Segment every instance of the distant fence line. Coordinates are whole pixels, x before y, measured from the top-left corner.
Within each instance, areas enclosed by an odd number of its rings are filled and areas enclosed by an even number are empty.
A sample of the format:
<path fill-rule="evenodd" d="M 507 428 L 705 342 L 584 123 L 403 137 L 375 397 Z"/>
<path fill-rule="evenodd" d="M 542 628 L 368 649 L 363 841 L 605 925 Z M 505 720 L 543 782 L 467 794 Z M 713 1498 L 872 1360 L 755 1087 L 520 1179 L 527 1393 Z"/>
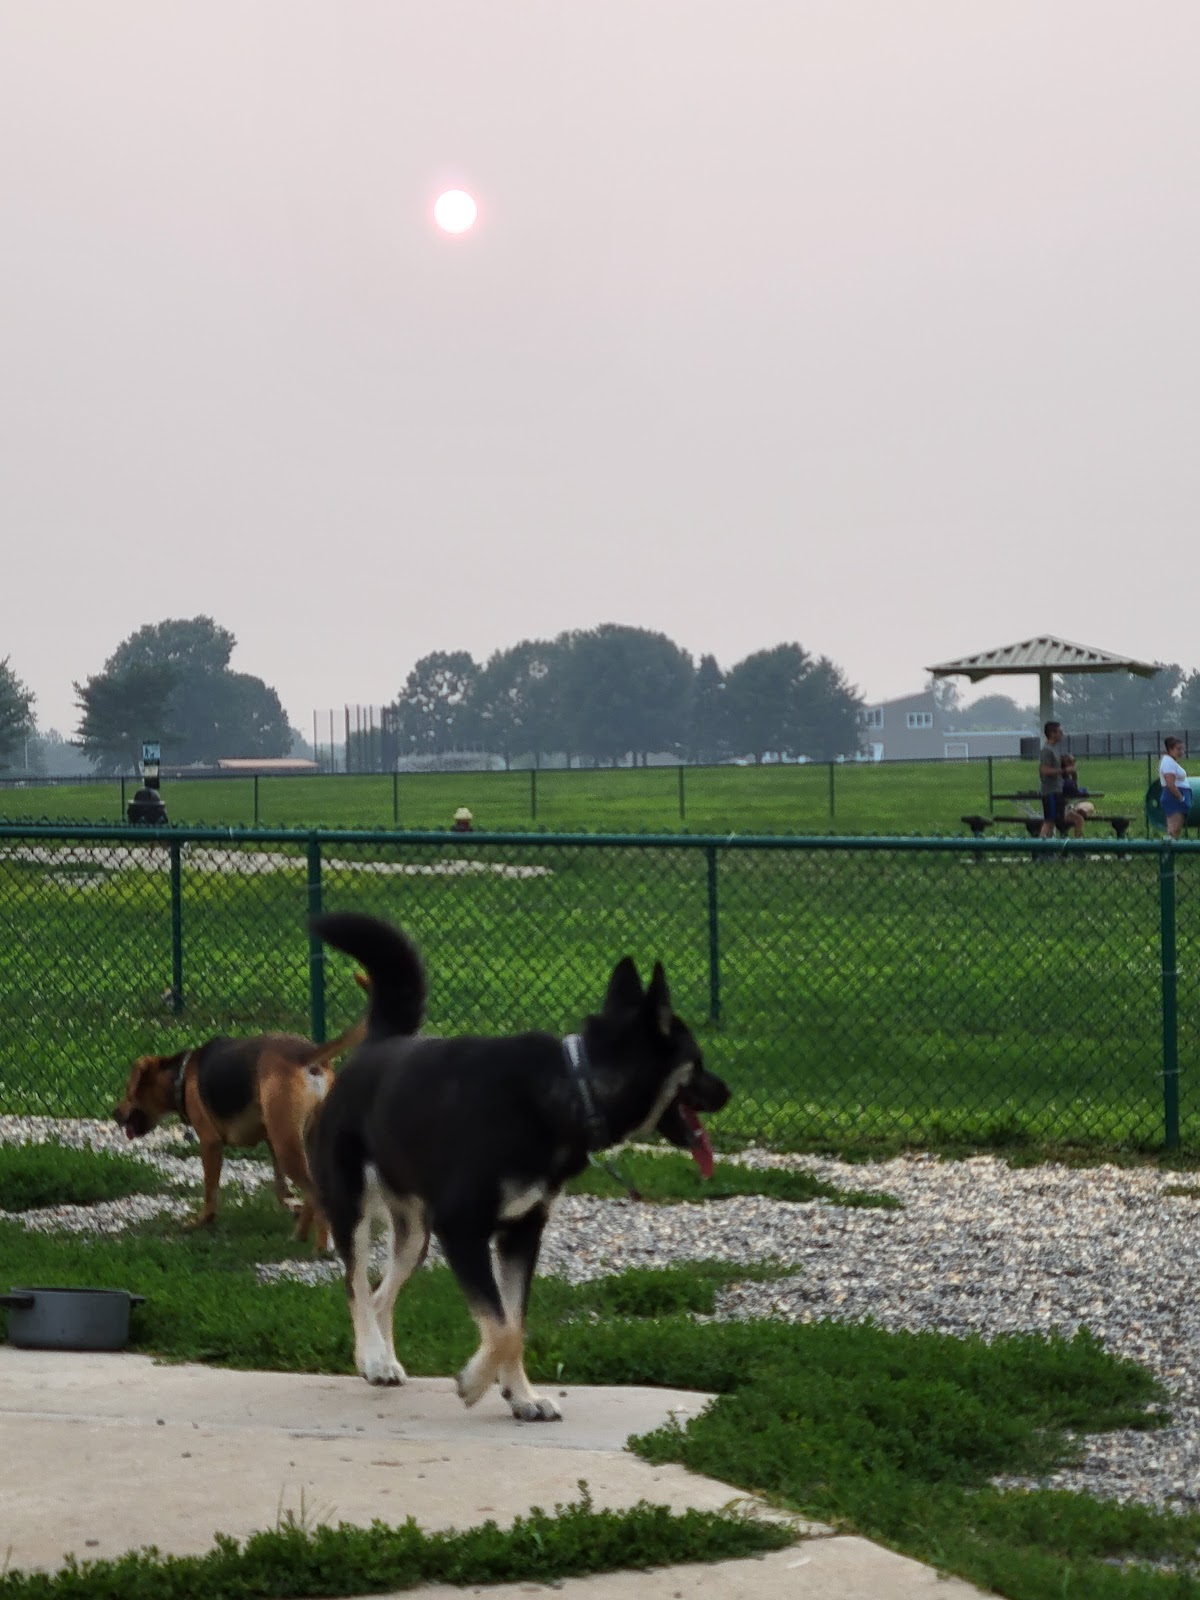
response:
<path fill-rule="evenodd" d="M 837 775 L 839 770 L 869 768 L 890 770 L 975 767 L 986 772 L 986 804 L 991 810 L 995 799 L 994 765 L 1036 758 L 1036 740 L 1031 751 L 1023 754 L 909 758 L 876 761 L 858 760 L 753 763 L 737 761 L 714 763 L 660 762 L 650 766 L 578 766 L 562 768 L 517 767 L 505 768 L 430 767 L 417 770 L 283 772 L 268 770 L 257 773 L 242 771 L 166 769 L 162 777 L 165 785 L 214 783 L 245 784 L 252 799 L 252 821 L 260 825 L 260 780 L 278 783 L 373 776 L 392 779 L 393 823 L 400 824 L 400 787 L 426 778 L 461 777 L 479 781 L 511 779 L 523 772 L 528 781 L 528 813 L 531 821 L 538 820 L 538 776 L 570 781 L 571 776 L 598 772 L 629 773 L 631 778 L 651 772 L 665 774 L 675 771 L 679 820 L 687 820 L 687 775 L 764 769 L 826 774 L 829 819 L 837 820 Z M 1151 782 L 1161 742 L 1158 733 L 1122 735 L 1082 735 L 1064 740 L 1067 749 L 1091 760 L 1128 760 L 1145 755 L 1147 786 Z M 79 775 L 0 774 L 0 790 L 112 786 L 119 797 L 119 817 L 124 820 L 131 793 L 142 784 L 138 774 L 91 774 Z M 1116 740 L 1160 740 L 1156 745 L 1132 751 L 1129 744 L 1117 749 Z M 1200 748 L 1200 733 L 1181 732 L 1187 760 L 1192 735 Z"/>
<path fill-rule="evenodd" d="M 349 964 L 326 952 L 307 927 L 318 909 L 362 908 L 405 925 L 423 950 L 430 975 L 430 1028 L 437 1032 L 570 1031 L 599 1004 L 613 960 L 665 961 L 677 1008 L 698 1028 L 706 1059 L 734 1085 L 734 1098 L 713 1129 L 728 1139 L 802 1148 L 821 1141 L 1014 1144 L 1027 1141 L 1200 1150 L 1200 1104 L 1192 1043 L 1200 1034 L 1200 843 L 605 835 L 200 828 L 130 828 L 0 824 L 0 904 L 9 936 L 0 952 L 0 1112 L 104 1115 L 133 1056 L 189 1048 L 209 1036 L 290 1028 L 321 1038 L 348 1023 L 362 1005 Z"/>

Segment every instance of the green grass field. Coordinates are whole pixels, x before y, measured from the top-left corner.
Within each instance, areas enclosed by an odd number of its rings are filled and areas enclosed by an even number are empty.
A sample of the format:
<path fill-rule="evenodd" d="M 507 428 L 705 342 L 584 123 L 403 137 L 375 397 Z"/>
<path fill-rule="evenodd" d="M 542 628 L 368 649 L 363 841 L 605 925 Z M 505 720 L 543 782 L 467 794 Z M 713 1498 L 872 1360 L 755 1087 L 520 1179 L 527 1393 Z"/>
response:
<path fill-rule="evenodd" d="M 962 834 L 962 815 L 988 812 L 988 763 L 845 764 L 832 769 L 824 765 L 683 768 L 683 813 L 681 817 L 679 769 L 675 767 L 494 773 L 379 775 L 260 779 L 256 817 L 254 781 L 244 778 L 166 782 L 163 792 L 173 822 L 183 824 L 354 827 L 425 829 L 447 827 L 459 805 L 471 808 L 477 829 L 491 831 L 542 828 L 552 831 L 741 833 Z M 0 790 L 0 817 L 15 821 L 124 822 L 119 781 L 48 788 Z M 1103 811 L 1141 819 L 1144 793 L 1151 777 L 1146 758 L 1081 760 L 1081 783 L 1104 793 Z M 1034 764 L 1013 759 L 993 762 L 993 791 L 1001 793 L 1037 787 Z"/>
<path fill-rule="evenodd" d="M 876 1153 L 902 1145 L 1148 1152 L 1163 1142 L 1158 855 L 1033 858 L 1024 847 L 975 859 L 973 852 L 731 848 L 717 855 L 715 946 L 704 851 L 663 845 L 598 847 L 447 840 L 441 844 L 327 845 L 323 870 L 323 904 L 374 911 L 408 927 L 425 953 L 431 984 L 429 1026 L 436 1031 L 572 1030 L 600 1001 L 609 968 L 622 953 L 665 961 L 679 1011 L 696 1025 L 708 1062 L 734 1086 L 734 1102 L 712 1125 L 717 1140 Z M 10 936 L 0 950 L 0 985 L 7 1023 L 0 1044 L 0 1110 L 105 1114 L 135 1054 L 183 1048 L 213 1034 L 309 1027 L 308 889 L 298 847 L 198 847 L 184 858 L 180 903 L 183 1009 L 173 1011 L 170 887 L 164 857 L 140 846 L 0 845 L 0 905 Z M 1200 1021 L 1196 976 L 1200 859 L 1190 846 L 1178 853 L 1180 1036 L 1186 1046 Z M 361 1004 L 348 962 L 331 955 L 326 979 L 328 1033 L 348 1024 Z M 1185 1074 L 1180 1104 L 1185 1149 L 1200 1150 L 1200 1106 Z"/>

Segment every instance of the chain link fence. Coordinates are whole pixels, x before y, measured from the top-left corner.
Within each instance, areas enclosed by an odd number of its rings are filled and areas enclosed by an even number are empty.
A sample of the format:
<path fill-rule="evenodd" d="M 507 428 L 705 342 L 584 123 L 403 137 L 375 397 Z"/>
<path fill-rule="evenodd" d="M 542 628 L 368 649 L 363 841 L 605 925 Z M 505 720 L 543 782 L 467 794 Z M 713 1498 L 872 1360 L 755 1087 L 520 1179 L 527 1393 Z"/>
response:
<path fill-rule="evenodd" d="M 135 1056 L 190 1048 L 211 1036 L 286 1029 L 326 1038 L 361 1012 L 352 964 L 311 941 L 306 916 L 316 908 L 369 910 L 406 927 L 424 952 L 430 983 L 431 1032 L 571 1031 L 600 1003 L 612 963 L 629 952 L 644 970 L 663 959 L 677 1008 L 696 1028 L 708 1062 L 734 1086 L 734 1099 L 712 1128 L 724 1140 L 795 1148 L 830 1145 L 1056 1143 L 1114 1148 L 1200 1147 L 1200 1112 L 1189 1071 L 1200 1015 L 1200 843 L 941 839 L 727 838 L 70 828 L 0 826 L 0 911 L 6 934 L 0 959 L 0 1114 L 107 1115 Z"/>

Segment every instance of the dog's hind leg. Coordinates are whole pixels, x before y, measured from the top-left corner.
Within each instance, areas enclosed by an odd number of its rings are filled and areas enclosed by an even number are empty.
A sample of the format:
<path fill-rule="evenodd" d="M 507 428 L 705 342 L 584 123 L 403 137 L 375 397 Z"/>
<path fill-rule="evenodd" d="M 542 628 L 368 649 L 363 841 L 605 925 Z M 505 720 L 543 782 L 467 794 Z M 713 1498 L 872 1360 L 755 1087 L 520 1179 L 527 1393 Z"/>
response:
<path fill-rule="evenodd" d="M 294 1077 L 277 1074 L 264 1077 L 261 1090 L 263 1122 L 274 1171 L 274 1191 L 281 1204 L 298 1218 L 294 1238 L 306 1238 L 315 1208 L 313 1186 L 304 1141 L 304 1119 L 313 1102 L 295 1090 Z M 299 1201 L 292 1200 L 288 1182 L 300 1195 Z"/>
<path fill-rule="evenodd" d="M 271 1154 L 273 1169 L 273 1190 L 277 1199 L 285 1209 L 294 1209 L 291 1203 L 292 1196 L 277 1153 L 271 1147 Z"/>
<path fill-rule="evenodd" d="M 360 1374 L 371 1384 L 394 1384 L 402 1381 L 393 1370 L 396 1364 L 386 1348 L 375 1312 L 369 1275 L 372 1220 L 383 1219 L 387 1231 L 386 1249 L 394 1250 L 394 1226 L 379 1189 L 377 1172 L 369 1164 L 356 1171 L 352 1164 L 342 1170 L 346 1186 L 340 1190 L 329 1184 L 323 1186 L 330 1197 L 328 1220 L 345 1267 L 345 1284 L 354 1337 L 355 1365 Z"/>
<path fill-rule="evenodd" d="M 391 1258 L 385 1268 L 383 1278 L 373 1294 L 372 1303 L 390 1370 L 384 1377 L 371 1378 L 373 1382 L 399 1384 L 406 1382 L 406 1372 L 396 1356 L 394 1342 L 394 1307 L 398 1293 L 412 1273 L 422 1264 L 427 1253 L 430 1238 L 423 1209 L 416 1200 L 394 1206 L 392 1214 Z"/>
<path fill-rule="evenodd" d="M 457 1392 L 467 1406 L 473 1406 L 498 1378 L 502 1364 L 506 1367 L 520 1350 L 521 1328 L 507 1320 L 494 1275 L 488 1233 L 479 1227 L 456 1222 L 434 1226 L 444 1254 L 466 1297 L 471 1314 L 479 1330 L 480 1347 L 456 1377 Z"/>
<path fill-rule="evenodd" d="M 505 1226 L 497 1238 L 497 1272 L 500 1295 L 506 1322 L 520 1331 L 515 1351 L 499 1368 L 498 1375 L 504 1397 L 510 1404 L 514 1416 L 523 1421 L 561 1420 L 561 1413 L 553 1401 L 535 1392 L 528 1381 L 523 1360 L 524 1330 L 530 1289 L 548 1213 L 548 1207 L 539 1204 L 522 1218 Z"/>
<path fill-rule="evenodd" d="M 394 1385 L 403 1381 L 403 1375 L 384 1341 L 374 1306 L 374 1297 L 368 1274 L 370 1258 L 372 1209 L 368 1203 L 355 1227 L 346 1266 L 346 1285 L 354 1336 L 356 1369 L 368 1382 L 377 1385 Z M 394 1250 L 394 1230 L 389 1216 L 387 1247 Z"/>

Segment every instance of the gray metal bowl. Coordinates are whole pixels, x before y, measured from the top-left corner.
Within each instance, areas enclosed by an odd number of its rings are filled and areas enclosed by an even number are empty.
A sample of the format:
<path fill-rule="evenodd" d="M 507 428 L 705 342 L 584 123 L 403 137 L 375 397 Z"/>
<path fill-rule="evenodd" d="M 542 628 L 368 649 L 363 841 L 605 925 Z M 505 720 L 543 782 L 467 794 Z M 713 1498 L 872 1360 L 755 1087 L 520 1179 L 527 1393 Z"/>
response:
<path fill-rule="evenodd" d="M 9 1343 L 24 1348 L 87 1350 L 122 1350 L 128 1342 L 130 1307 L 144 1303 L 144 1297 L 123 1290 L 78 1288 L 14 1287 L 8 1294 L 0 1295 L 0 1306 L 9 1309 Z"/>

